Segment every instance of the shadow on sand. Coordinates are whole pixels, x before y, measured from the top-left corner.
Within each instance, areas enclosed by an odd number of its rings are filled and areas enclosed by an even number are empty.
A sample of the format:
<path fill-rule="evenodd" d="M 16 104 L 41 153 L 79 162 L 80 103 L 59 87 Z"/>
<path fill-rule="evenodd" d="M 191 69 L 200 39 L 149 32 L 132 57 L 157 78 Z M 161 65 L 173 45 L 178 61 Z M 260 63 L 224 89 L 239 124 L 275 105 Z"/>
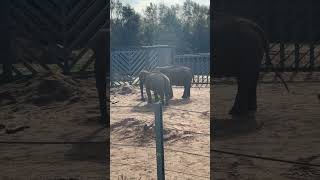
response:
<path fill-rule="evenodd" d="M 73 144 L 71 148 L 65 153 L 65 158 L 70 160 L 89 161 L 93 161 L 97 162 L 104 163 L 107 161 L 106 153 L 109 148 L 107 141 L 106 143 L 101 143 L 81 144 Z M 79 141 L 86 142 L 95 142 L 100 141 L 100 142 L 104 141 L 107 137 L 106 137 L 109 133 L 108 132 L 102 133 L 102 132 L 107 130 L 104 128 L 98 128 L 98 129 L 87 136 L 79 139 Z M 100 135 L 100 140 L 97 140 L 97 137 L 99 133 Z M 101 134 L 106 136 L 104 137 L 102 136 L 101 135 Z"/>
<path fill-rule="evenodd" d="M 229 118 L 219 119 L 220 118 L 215 118 L 213 122 L 213 130 L 214 138 L 219 138 L 232 137 L 236 136 L 249 134 L 257 131 L 261 129 L 263 125 L 263 123 L 256 120 L 257 119 L 243 120 Z"/>

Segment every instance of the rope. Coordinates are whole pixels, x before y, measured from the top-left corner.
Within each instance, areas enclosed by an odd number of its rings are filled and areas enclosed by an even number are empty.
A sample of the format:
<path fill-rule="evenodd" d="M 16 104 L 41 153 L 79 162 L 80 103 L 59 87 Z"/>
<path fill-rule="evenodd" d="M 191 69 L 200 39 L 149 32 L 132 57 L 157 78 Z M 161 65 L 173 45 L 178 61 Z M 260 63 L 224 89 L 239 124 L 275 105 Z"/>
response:
<path fill-rule="evenodd" d="M 211 157 L 207 155 L 198 154 L 184 151 L 172 149 L 170 148 L 165 148 L 163 149 L 168 150 L 174 152 L 178 152 L 192 155 L 196 156 L 207 157 Z M 132 145 L 128 145 L 122 144 L 112 143 L 111 145 L 121 146 L 126 147 L 132 147 L 147 148 L 157 148 L 154 146 L 142 146 Z M 198 150 L 194 150 L 192 151 L 196 151 Z"/>
<path fill-rule="evenodd" d="M 309 166 L 320 167 L 320 165 L 318 164 L 314 164 L 301 162 L 286 160 L 273 158 L 260 156 L 250 155 L 238 153 L 231 152 L 219 150 L 214 149 L 211 151 L 218 153 L 226 154 L 230 155 L 246 157 L 250 158 L 266 160 L 270 161 L 283 162 L 281 163 L 296 164 L 300 165 Z"/>
<path fill-rule="evenodd" d="M 244 154 L 231 152 L 220 150 L 213 149 L 212 151 L 218 153 L 226 154 L 230 155 L 239 156 L 250 158 L 266 160 L 279 162 L 291 164 L 296 164 L 300 165 L 309 166 L 320 167 L 320 165 L 316 164 L 307 163 L 294 161 L 279 159 L 268 157 L 259 156 L 251 155 Z M 163 148 L 170 151 L 183 153 L 198 156 L 205 157 L 209 157 L 211 156 L 187 152 L 185 151 L 176 150 L 168 148 Z M 128 145 L 120 144 L 115 144 L 113 143 L 112 145 L 126 146 L 133 147 L 141 147 L 143 146 Z M 142 148 L 157 148 L 153 146 L 148 146 L 150 147 L 144 147 Z M 195 151 L 197 150 L 192 150 Z"/>
<path fill-rule="evenodd" d="M 208 111 L 199 111 L 187 110 L 183 109 L 175 108 L 169 106 L 165 106 L 166 108 L 171 109 L 182 111 L 189 112 L 198 113 L 202 114 L 210 112 Z M 138 107 L 136 106 L 113 106 L 112 104 L 111 108 L 112 107 L 126 108 L 131 107 Z"/>
<path fill-rule="evenodd" d="M 29 144 L 33 145 L 44 144 L 105 144 L 108 142 L 106 141 L 95 141 L 97 142 L 91 141 L 0 141 L 0 144 Z"/>
<path fill-rule="evenodd" d="M 176 108 L 170 107 L 166 107 L 170 109 L 175 109 L 176 110 L 190 112 L 204 114 L 204 113 L 208 113 L 210 111 L 201 111 L 203 112 L 199 111 L 188 110 Z"/>

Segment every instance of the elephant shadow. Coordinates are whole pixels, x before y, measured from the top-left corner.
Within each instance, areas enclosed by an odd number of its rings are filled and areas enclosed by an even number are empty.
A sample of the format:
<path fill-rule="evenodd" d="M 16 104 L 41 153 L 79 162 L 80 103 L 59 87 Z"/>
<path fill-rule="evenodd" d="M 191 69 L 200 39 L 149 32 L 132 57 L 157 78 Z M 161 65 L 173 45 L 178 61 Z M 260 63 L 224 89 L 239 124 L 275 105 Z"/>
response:
<path fill-rule="evenodd" d="M 213 122 L 213 134 L 214 138 L 220 138 L 233 137 L 241 135 L 245 135 L 248 134 L 253 133 L 261 129 L 263 125 L 263 122 L 260 122 L 255 119 L 249 120 L 245 120 L 241 121 L 230 118 L 223 118 L 219 119 L 215 118 Z"/>

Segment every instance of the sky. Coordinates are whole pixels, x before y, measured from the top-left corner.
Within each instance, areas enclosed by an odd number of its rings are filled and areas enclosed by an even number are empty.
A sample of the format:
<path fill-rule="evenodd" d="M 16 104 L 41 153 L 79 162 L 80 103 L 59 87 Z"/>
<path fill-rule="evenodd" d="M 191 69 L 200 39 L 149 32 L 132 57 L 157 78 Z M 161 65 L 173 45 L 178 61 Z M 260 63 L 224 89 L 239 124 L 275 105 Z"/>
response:
<path fill-rule="evenodd" d="M 124 4 L 130 4 L 137 12 L 142 13 L 144 8 L 151 3 L 156 3 L 154 4 L 163 3 L 169 6 L 173 5 L 178 4 L 182 5 L 183 4 L 185 0 L 119 0 Z M 195 2 L 201 5 L 205 5 L 209 6 L 210 2 L 210 0 L 193 0 L 193 2 Z"/>

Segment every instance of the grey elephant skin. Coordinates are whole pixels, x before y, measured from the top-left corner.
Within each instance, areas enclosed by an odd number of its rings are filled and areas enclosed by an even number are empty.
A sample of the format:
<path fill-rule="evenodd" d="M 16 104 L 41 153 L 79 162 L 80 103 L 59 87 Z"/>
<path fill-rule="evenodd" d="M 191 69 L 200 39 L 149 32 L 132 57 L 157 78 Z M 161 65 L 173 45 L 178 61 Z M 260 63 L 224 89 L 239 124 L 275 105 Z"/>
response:
<path fill-rule="evenodd" d="M 233 115 L 247 115 L 256 112 L 257 108 L 257 96 L 256 92 L 260 69 L 261 62 L 265 53 L 269 47 L 269 43 L 263 30 L 255 23 L 250 20 L 221 13 L 213 12 L 213 22 L 211 23 L 212 27 L 213 35 L 211 40 L 212 44 L 211 49 L 213 56 L 212 68 L 214 77 L 236 77 L 238 86 L 237 94 L 232 108 L 229 113 Z"/>
<path fill-rule="evenodd" d="M 172 97 L 172 88 L 170 83 L 170 79 L 165 75 L 159 72 L 150 72 L 144 70 L 140 72 L 139 77 L 140 82 L 141 98 L 144 102 L 143 87 L 144 84 L 147 92 L 148 103 L 152 103 L 151 89 L 154 93 L 156 101 L 158 99 L 158 95 L 160 95 L 161 100 L 162 104 L 167 105 L 168 105 L 169 99 L 173 98 Z"/>
<path fill-rule="evenodd" d="M 190 98 L 190 92 L 193 75 L 193 74 L 192 70 L 188 67 L 176 65 L 172 65 L 174 66 L 170 66 L 156 67 L 154 71 L 156 71 L 160 72 L 164 74 L 170 79 L 171 85 L 182 86 L 184 86 L 184 92 L 182 98 Z"/>

